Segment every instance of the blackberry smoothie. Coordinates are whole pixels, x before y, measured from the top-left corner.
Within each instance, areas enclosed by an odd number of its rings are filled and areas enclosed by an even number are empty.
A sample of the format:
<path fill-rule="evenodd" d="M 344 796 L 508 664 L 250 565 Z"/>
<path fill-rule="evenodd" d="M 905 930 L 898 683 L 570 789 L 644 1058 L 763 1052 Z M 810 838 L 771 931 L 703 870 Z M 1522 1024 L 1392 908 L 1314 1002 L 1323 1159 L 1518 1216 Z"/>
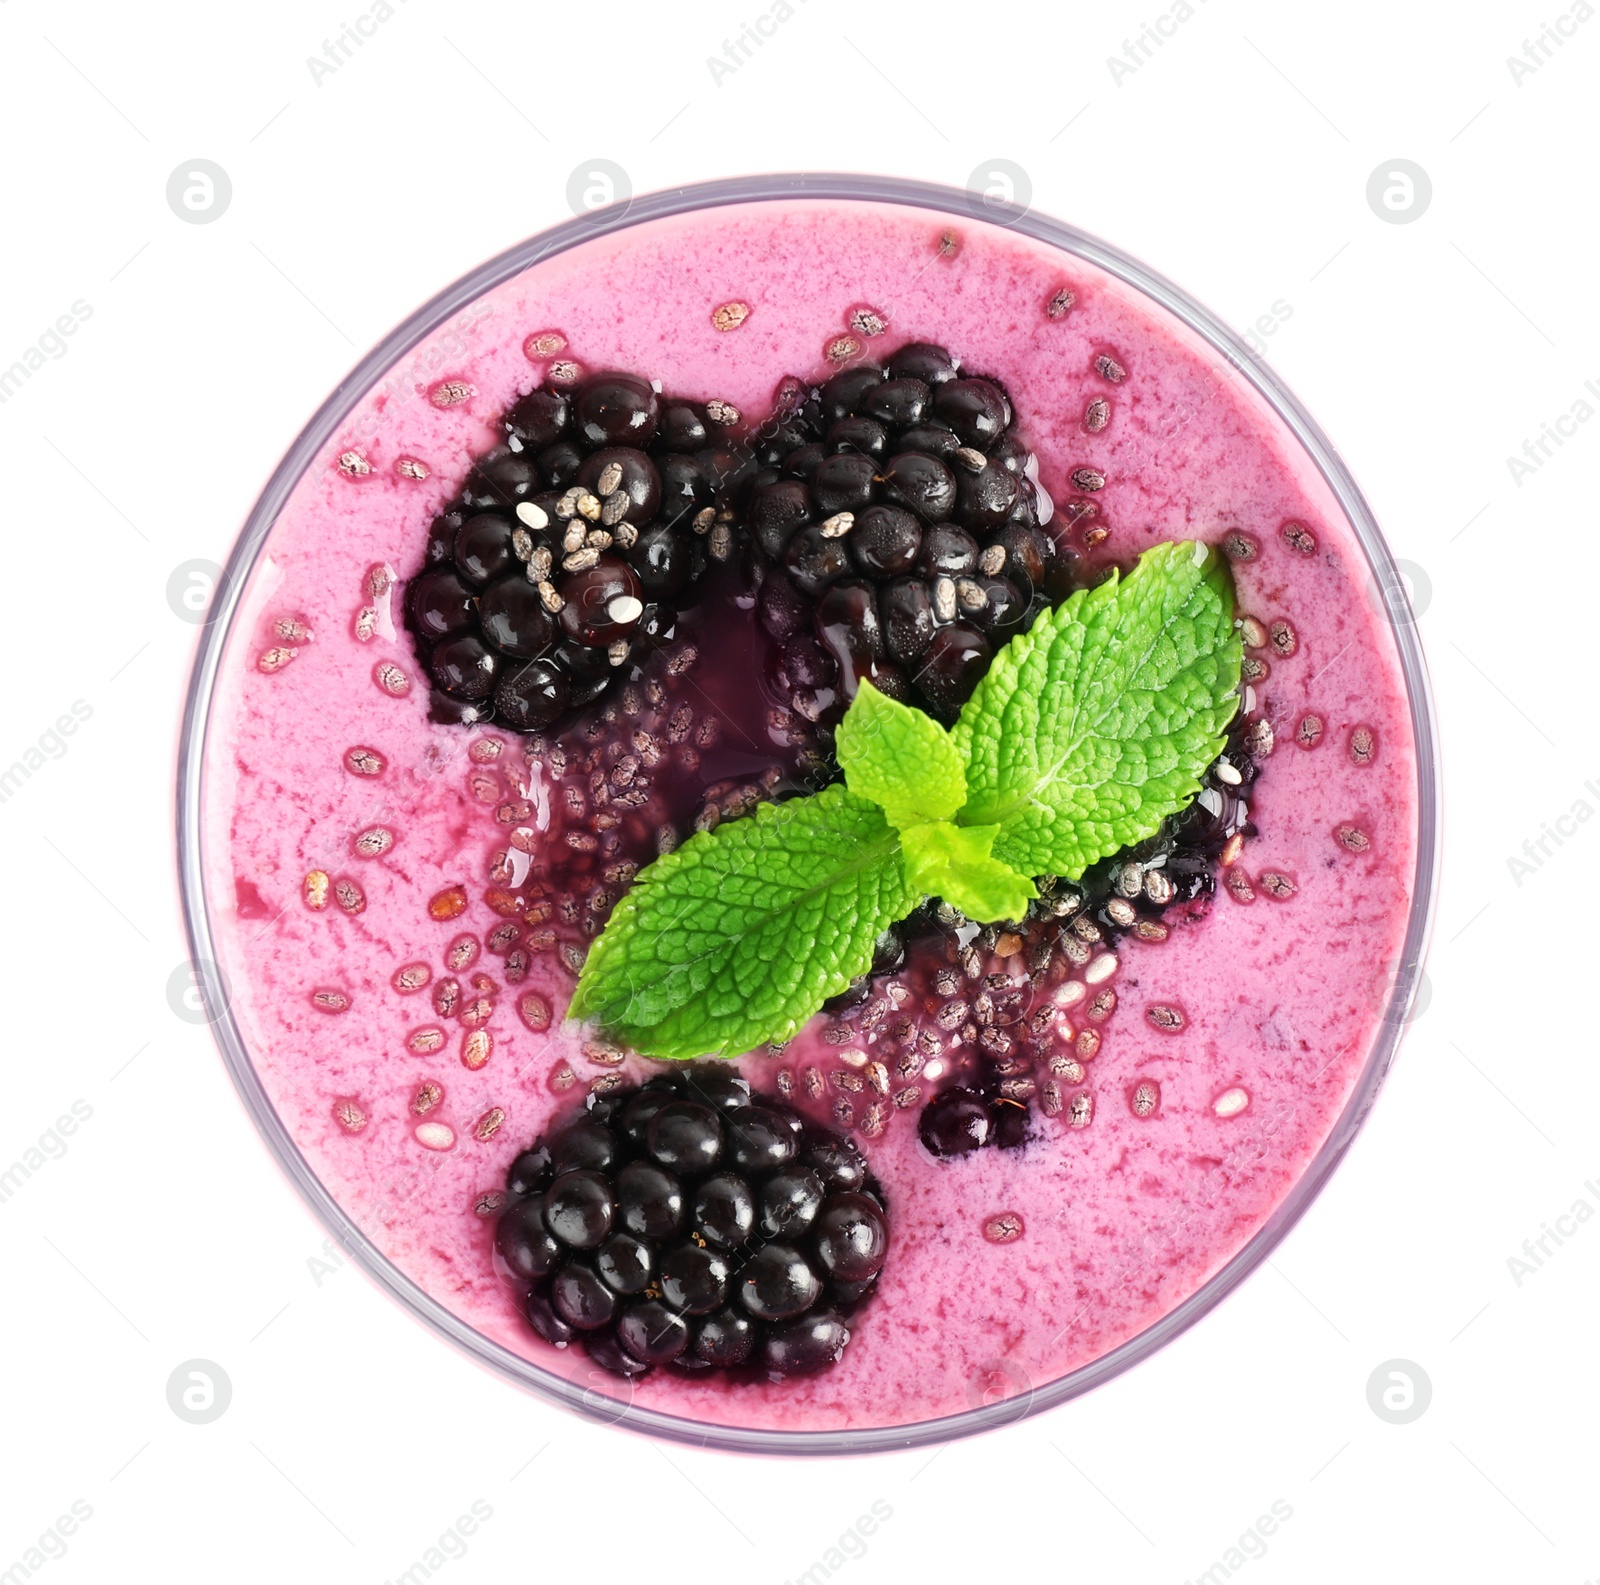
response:
<path fill-rule="evenodd" d="M 271 1104 L 314 1176 L 401 1275 L 487 1340 L 588 1389 L 705 1426 L 804 1432 L 911 1426 L 1060 1379 L 1137 1337 L 1205 1286 L 1274 1214 L 1331 1135 L 1380 1035 L 1418 873 L 1419 774 L 1401 660 L 1355 534 L 1323 476 L 1259 393 L 1182 322 L 1109 273 L 1012 229 L 912 206 L 790 198 L 654 218 L 542 259 L 460 310 L 357 401 L 271 526 L 223 648 L 203 765 L 203 867 L 212 928 L 240 1033 Z M 1198 541 L 1231 570 L 1243 658 L 1237 712 L 1191 806 L 1074 881 L 1043 879 L 1023 919 L 981 926 L 933 899 L 880 938 L 873 963 L 788 1040 L 717 1063 L 656 1063 L 565 1013 L 586 955 L 641 870 L 693 837 L 837 782 L 832 730 L 863 680 L 949 724 L 1001 648 L 1040 613 L 1168 541 Z M 665 1172 L 683 1202 L 655 1231 Z"/>

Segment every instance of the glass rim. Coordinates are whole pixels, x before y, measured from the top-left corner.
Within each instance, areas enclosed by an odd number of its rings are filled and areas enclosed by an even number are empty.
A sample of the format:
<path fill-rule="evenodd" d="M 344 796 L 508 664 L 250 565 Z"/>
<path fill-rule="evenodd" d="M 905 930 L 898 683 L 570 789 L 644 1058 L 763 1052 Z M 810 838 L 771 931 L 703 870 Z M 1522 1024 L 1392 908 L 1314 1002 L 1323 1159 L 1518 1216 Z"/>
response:
<path fill-rule="evenodd" d="M 177 858 L 184 927 L 213 1033 L 238 1094 L 280 1166 L 345 1252 L 412 1315 L 476 1361 L 542 1398 L 603 1422 L 701 1448 L 789 1455 L 836 1455 L 915 1448 L 997 1428 L 1060 1405 L 1110 1380 L 1186 1331 L 1267 1259 L 1316 1198 L 1362 1126 L 1393 1060 L 1421 982 L 1438 887 L 1440 770 L 1431 690 L 1411 608 L 1394 559 L 1358 485 L 1320 427 L 1272 369 L 1221 319 L 1160 274 L 1103 240 L 1033 210 L 941 184 L 859 174 L 795 173 L 727 178 L 669 188 L 580 215 L 526 239 L 459 278 L 401 322 L 355 365 L 303 428 L 270 476 L 234 544 L 206 622 L 185 699 L 177 769 Z M 278 516 L 307 469 L 380 375 L 460 308 L 542 260 L 616 231 L 696 210 L 787 199 L 897 204 L 1003 226 L 1090 262 L 1155 302 L 1194 331 L 1260 394 L 1316 465 L 1356 535 L 1394 633 L 1411 716 L 1418 789 L 1417 855 L 1406 935 L 1372 1049 L 1335 1125 L 1288 1193 L 1235 1256 L 1171 1311 L 1109 1352 L 1048 1383 L 956 1414 L 902 1425 L 797 1432 L 703 1423 L 613 1398 L 527 1359 L 482 1334 L 399 1271 L 328 1192 L 307 1162 L 264 1090 L 220 983 L 202 864 L 202 769 L 220 661 L 232 634 L 241 598 Z"/>

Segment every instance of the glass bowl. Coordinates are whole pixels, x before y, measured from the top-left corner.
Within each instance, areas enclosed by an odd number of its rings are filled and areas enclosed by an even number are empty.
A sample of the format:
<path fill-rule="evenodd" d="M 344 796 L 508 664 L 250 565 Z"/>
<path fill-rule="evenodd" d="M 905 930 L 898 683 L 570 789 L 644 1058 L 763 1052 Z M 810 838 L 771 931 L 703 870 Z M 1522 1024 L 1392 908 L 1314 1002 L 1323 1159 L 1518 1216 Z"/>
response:
<path fill-rule="evenodd" d="M 1438 765 L 1426 670 L 1402 579 L 1358 486 L 1316 423 L 1239 336 L 1172 284 L 1104 241 L 995 197 L 893 178 L 800 174 L 719 180 L 656 193 L 587 213 L 525 241 L 457 281 L 402 323 L 356 366 L 295 439 L 248 517 L 217 587 L 188 691 L 178 765 L 177 833 L 180 885 L 197 985 L 233 1082 L 263 1137 L 290 1179 L 352 1259 L 412 1314 L 474 1359 L 549 1401 L 608 1422 L 687 1443 L 756 1452 L 841 1454 L 918 1446 L 986 1430 L 1056 1406 L 1115 1376 L 1193 1324 L 1267 1258 L 1314 1199 L 1346 1151 L 1374 1101 L 1415 1003 L 1433 910 L 1438 856 Z M 203 773 L 220 663 L 275 523 L 294 489 L 372 386 L 417 345 L 486 293 L 543 260 L 613 232 L 723 206 L 782 200 L 908 206 L 949 216 L 963 225 L 993 222 L 1106 272 L 1180 320 L 1263 399 L 1330 488 L 1365 558 L 1371 581 L 1367 593 L 1392 627 L 1408 703 L 1417 776 L 1416 862 L 1402 950 L 1387 982 L 1373 1044 L 1336 1122 L 1287 1194 L 1237 1253 L 1159 1320 L 1079 1368 L 1037 1385 L 1017 1373 L 972 1398 L 969 1410 L 907 1424 L 812 1431 L 742 1427 L 698 1422 L 630 1401 L 628 1385 L 590 1370 L 564 1375 L 533 1362 L 480 1332 L 395 1267 L 319 1180 L 264 1088 L 231 1002 L 204 876 Z"/>

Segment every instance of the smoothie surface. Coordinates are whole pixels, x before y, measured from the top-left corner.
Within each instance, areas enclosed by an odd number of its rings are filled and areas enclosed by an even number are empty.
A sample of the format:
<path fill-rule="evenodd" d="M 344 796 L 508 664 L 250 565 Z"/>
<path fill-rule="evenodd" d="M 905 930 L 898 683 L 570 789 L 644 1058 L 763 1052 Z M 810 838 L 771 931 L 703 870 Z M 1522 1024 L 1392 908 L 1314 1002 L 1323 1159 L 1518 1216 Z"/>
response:
<path fill-rule="evenodd" d="M 1418 766 L 1397 648 L 1357 540 L 1320 473 L 1258 393 L 1180 321 L 1094 266 L 996 225 L 883 204 L 785 200 L 734 205 L 641 224 L 541 261 L 454 315 L 364 395 L 286 503 L 251 577 L 219 673 L 204 767 L 204 870 L 218 951 L 244 1041 L 282 1122 L 317 1178 L 398 1271 L 486 1337 L 556 1373 L 665 1413 L 715 1425 L 800 1431 L 907 1425 L 950 1415 L 1083 1367 L 1161 1320 L 1235 1256 L 1281 1204 L 1329 1136 L 1377 1041 L 1410 910 L 1417 859 Z M 483 901 L 492 858 L 508 846 L 502 807 L 523 798 L 545 830 L 553 786 L 513 732 L 430 722 L 427 684 L 399 615 L 403 582 L 421 567 L 428 524 L 498 437 L 498 415 L 547 375 L 523 344 L 550 331 L 584 370 L 636 370 L 671 393 L 765 414 L 781 376 L 826 377 L 825 350 L 865 306 L 888 324 L 859 355 L 880 360 L 906 341 L 934 341 L 1007 388 L 1046 493 L 1067 502 L 1074 469 L 1099 470 L 1100 554 L 1123 564 L 1161 540 L 1249 535 L 1259 552 L 1234 564 L 1239 612 L 1275 629 L 1251 703 L 1273 729 L 1250 805 L 1257 832 L 1238 859 L 1250 886 L 1219 886 L 1210 912 L 1158 941 L 1117 944 L 1116 1006 L 1081 1088 L 1094 1096 L 1086 1126 L 1035 1113 L 1027 1147 L 935 1161 L 919 1143 L 913 1111 L 862 1144 L 890 1205 L 890 1258 L 839 1365 L 813 1378 L 755 1385 L 657 1370 L 631 1384 L 602 1377 L 578 1349 L 554 1351 L 529 1330 L 492 1263 L 493 1219 L 474 1208 L 551 1118 L 574 1107 L 597 1070 L 561 1017 L 574 980 L 557 953 L 536 957 L 526 982 L 489 991 L 487 1061 L 464 1064 L 465 1029 L 431 1005 L 451 941 L 502 923 Z M 757 1090 L 830 1056 L 822 1015 L 781 1055 L 740 1059 Z M 358 886 L 363 907 L 307 907 L 304 880 L 314 870 Z M 552 1004 L 550 1028 L 531 1030 L 516 1009 L 530 989 Z M 457 917 L 432 917 L 429 901 L 457 886 L 468 898 Z M 735 330 L 715 328 L 713 311 L 733 301 L 750 309 Z M 367 858 L 355 839 L 379 827 L 393 845 Z M 1022 1234 L 997 1242 L 984 1226 L 1007 1212 Z M 412 1101 L 429 1080 L 443 1096 L 420 1118 Z M 1112 409 L 1098 433 L 1083 421 L 1095 397 Z M 369 572 L 387 565 L 397 583 L 373 598 Z M 459 978 L 502 976 L 485 952 Z M 352 771 L 351 750 L 370 750 L 379 774 Z M 1045 306 L 1066 285 L 1075 302 L 1057 318 Z M 406 989 L 406 966 L 428 965 L 430 983 Z M 437 1027 L 441 1046 L 418 1051 L 415 1032 Z M 1134 1107 L 1141 1083 L 1159 1096 L 1145 1116 Z M 1182 1010 L 1174 1033 L 1149 1008 Z"/>

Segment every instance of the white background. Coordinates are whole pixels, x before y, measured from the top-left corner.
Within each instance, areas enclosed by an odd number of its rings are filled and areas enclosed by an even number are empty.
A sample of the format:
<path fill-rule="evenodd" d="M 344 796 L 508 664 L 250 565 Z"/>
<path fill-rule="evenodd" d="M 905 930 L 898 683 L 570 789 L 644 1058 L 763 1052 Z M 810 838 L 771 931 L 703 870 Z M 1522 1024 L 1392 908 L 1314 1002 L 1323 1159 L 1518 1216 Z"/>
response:
<path fill-rule="evenodd" d="M 1301 7 L 1207 0 L 1120 83 L 1105 61 L 1169 5 L 864 5 L 801 0 L 759 54 L 717 83 L 705 62 L 761 7 L 402 0 L 355 57 L 317 84 L 305 64 L 365 0 L 148 7 L 0 2 L 0 368 L 82 299 L 93 316 L 0 410 L 5 543 L 0 765 L 20 756 L 78 699 L 93 717 L 3 805 L 5 960 L 0 1166 L 18 1158 L 78 1099 L 93 1116 L 0 1207 L 0 1572 L 78 1499 L 93 1509 L 46 1580 L 388 1581 L 479 1499 L 493 1509 L 444 1583 L 511 1578 L 797 1578 L 877 1499 L 893 1509 L 845 1581 L 946 1578 L 1195 1580 L 1278 1499 L 1293 1513 L 1242 1571 L 1251 1579 L 1600 1579 L 1595 1483 L 1600 1225 L 1586 1223 L 1519 1285 L 1506 1262 L 1579 1197 L 1600 1208 L 1593 909 L 1600 829 L 1590 823 L 1518 884 L 1507 861 L 1595 783 L 1595 422 L 1518 483 L 1505 459 L 1600 383 L 1592 156 L 1600 19 L 1517 82 L 1506 59 L 1567 4 Z M 779 1463 L 666 1448 L 553 1411 L 458 1358 L 350 1268 L 313 1276 L 324 1234 L 275 1168 L 235 1099 L 206 1029 L 173 1016 L 166 987 L 183 960 L 170 837 L 176 718 L 198 631 L 168 608 L 168 575 L 191 557 L 220 561 L 280 451 L 359 355 L 428 294 L 521 237 L 568 216 L 568 176 L 600 157 L 620 163 L 637 191 L 745 170 L 858 168 L 961 184 L 1000 158 L 1023 167 L 1037 207 L 1119 242 L 1243 328 L 1278 313 L 1267 354 L 1334 437 L 1415 579 L 1444 735 L 1447 861 L 1424 1009 L 1366 1129 L 1332 1184 L 1267 1267 L 1176 1344 L 1087 1399 L 983 1439 L 873 1460 Z M 164 198 L 170 172 L 201 157 L 227 170 L 234 196 L 214 224 L 182 224 Z M 227 1372 L 233 1401 L 213 1424 L 189 1425 L 167 1406 L 168 1375 L 197 1356 Z M 1432 203 L 1408 224 L 1384 223 L 1365 197 L 1370 173 L 1400 157 L 1429 173 Z M 1400 1357 L 1432 1381 L 1428 1411 L 1396 1426 L 1368 1408 L 1368 1376 Z"/>

